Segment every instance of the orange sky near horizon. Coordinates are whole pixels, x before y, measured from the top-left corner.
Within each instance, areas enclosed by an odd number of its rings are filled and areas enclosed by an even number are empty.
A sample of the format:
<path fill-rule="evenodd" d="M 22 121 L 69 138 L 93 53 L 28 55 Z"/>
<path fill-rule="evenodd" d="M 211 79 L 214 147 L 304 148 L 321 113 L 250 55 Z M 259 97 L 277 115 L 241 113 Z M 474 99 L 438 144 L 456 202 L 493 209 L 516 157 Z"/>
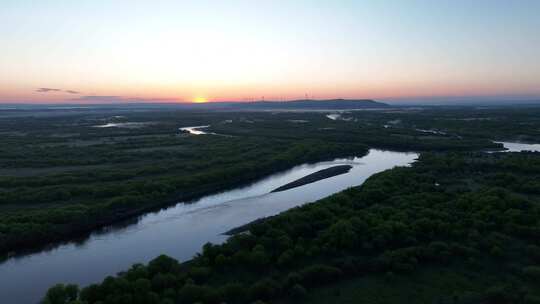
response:
<path fill-rule="evenodd" d="M 470 97 L 479 96 L 534 96 L 539 92 L 535 90 L 528 90 L 525 84 L 517 84 L 505 87 L 493 87 L 488 84 L 457 84 L 453 86 L 445 85 L 436 86 L 432 85 L 413 84 L 397 86 L 379 85 L 373 84 L 365 87 L 352 85 L 348 86 L 326 85 L 270 86 L 258 85 L 258 86 L 186 89 L 143 87 L 133 88 L 106 88 L 99 90 L 91 89 L 80 91 L 76 94 L 66 92 L 69 88 L 58 91 L 38 92 L 38 87 L 3 88 L 0 90 L 2 98 L 1 103 L 100 103 L 123 102 L 209 102 L 232 101 L 244 102 L 264 99 L 275 101 L 301 99 L 307 97 L 311 99 L 329 99 L 333 98 L 391 100 L 438 97 L 459 97 L 466 96 Z M 57 89 L 53 85 L 51 89 Z"/>

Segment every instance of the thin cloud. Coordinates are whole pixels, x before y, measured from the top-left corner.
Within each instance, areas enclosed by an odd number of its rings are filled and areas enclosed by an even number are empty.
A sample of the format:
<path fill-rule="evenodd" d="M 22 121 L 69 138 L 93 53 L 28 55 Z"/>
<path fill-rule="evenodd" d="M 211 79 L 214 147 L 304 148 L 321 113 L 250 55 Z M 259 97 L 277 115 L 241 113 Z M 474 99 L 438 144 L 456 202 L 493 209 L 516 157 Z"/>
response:
<path fill-rule="evenodd" d="M 81 94 L 81 92 L 73 90 L 61 89 L 55 88 L 51 88 L 44 87 L 36 89 L 36 92 L 41 93 L 58 92 L 62 92 L 70 94 Z"/>
<path fill-rule="evenodd" d="M 39 88 L 35 91 L 41 93 L 56 92 L 63 91 L 60 89 L 52 88 L 48 88 L 42 87 L 44 88 Z"/>

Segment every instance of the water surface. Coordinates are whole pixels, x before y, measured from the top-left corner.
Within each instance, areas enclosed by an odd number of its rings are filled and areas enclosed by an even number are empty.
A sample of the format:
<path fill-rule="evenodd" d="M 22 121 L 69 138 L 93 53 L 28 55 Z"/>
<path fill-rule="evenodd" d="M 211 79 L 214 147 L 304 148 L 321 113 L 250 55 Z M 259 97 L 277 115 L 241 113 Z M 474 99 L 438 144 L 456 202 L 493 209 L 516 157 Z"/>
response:
<path fill-rule="evenodd" d="M 507 150 L 503 151 L 506 152 L 514 152 L 529 151 L 540 152 L 540 144 L 531 144 L 512 142 L 494 142 L 497 143 L 501 143 Z"/>
<path fill-rule="evenodd" d="M 109 122 L 111 123 L 107 123 L 99 125 L 95 125 L 94 127 L 99 128 L 114 128 L 112 127 L 121 128 L 141 128 L 150 124 L 152 124 L 152 122 Z"/>
<path fill-rule="evenodd" d="M 205 130 L 200 130 L 203 129 L 211 127 L 208 125 L 204 125 L 202 126 L 197 126 L 185 127 L 179 128 L 180 131 L 184 131 L 189 133 L 193 135 L 211 134 L 215 134 L 214 133 L 208 132 L 203 131 Z"/>
<path fill-rule="evenodd" d="M 301 165 L 280 173 L 271 175 L 253 184 L 217 194 L 205 196 L 188 204 L 180 203 L 167 209 L 147 214 L 123 223 L 103 229 L 92 234 L 86 240 L 64 244 L 49 250 L 10 259 L 0 265 L 0 303 L 37 303 L 47 288 L 56 283 L 76 283 L 83 286 L 92 283 L 101 281 L 104 277 L 126 269 L 134 263 L 140 262 L 145 263 L 163 253 L 184 261 L 193 257 L 206 242 L 220 243 L 227 239 L 222 233 L 262 217 L 274 215 L 296 206 L 315 201 L 350 187 L 360 185 L 373 174 L 397 166 L 404 166 L 413 162 L 417 157 L 417 153 L 406 153 L 372 150 L 365 156 Z M 268 193 L 273 189 L 319 170 L 334 166 L 348 164 L 354 167 L 347 173 L 281 192 Z"/>

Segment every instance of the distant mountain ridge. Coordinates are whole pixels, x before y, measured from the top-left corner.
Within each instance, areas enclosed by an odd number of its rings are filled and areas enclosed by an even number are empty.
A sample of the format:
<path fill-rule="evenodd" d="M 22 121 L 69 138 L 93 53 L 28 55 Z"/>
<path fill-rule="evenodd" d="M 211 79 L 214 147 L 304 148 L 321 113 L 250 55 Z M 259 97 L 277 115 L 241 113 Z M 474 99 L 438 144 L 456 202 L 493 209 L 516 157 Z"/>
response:
<path fill-rule="evenodd" d="M 351 109 L 380 108 L 390 106 L 387 104 L 368 99 L 335 99 L 323 100 L 301 99 L 300 100 L 282 101 L 262 101 L 238 103 L 230 103 L 230 107 L 249 109 L 322 109 L 326 110 Z"/>

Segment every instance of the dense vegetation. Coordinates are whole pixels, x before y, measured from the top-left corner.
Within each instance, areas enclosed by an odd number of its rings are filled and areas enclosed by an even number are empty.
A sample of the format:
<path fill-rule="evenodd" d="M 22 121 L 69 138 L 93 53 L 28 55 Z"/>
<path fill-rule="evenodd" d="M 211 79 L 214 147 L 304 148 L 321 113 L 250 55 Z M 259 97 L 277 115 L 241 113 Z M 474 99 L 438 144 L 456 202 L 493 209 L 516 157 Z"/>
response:
<path fill-rule="evenodd" d="M 492 149 L 498 147 L 491 140 L 540 143 L 540 107 L 498 107 L 484 108 L 464 107 L 434 108 L 395 108 L 379 111 L 356 111 L 344 112 L 335 120 L 326 119 L 325 114 L 301 113 L 296 114 L 286 113 L 276 113 L 275 115 L 253 114 L 248 119 L 236 120 L 231 124 L 216 124 L 211 127 L 218 132 L 250 136 L 268 136 L 284 138 L 317 138 L 347 141 L 359 141 L 371 147 L 404 151 L 454 151 Z M 287 132 L 294 125 L 299 128 L 293 132 Z M 289 123 L 276 123 L 284 120 Z"/>
<path fill-rule="evenodd" d="M 496 149 L 501 148 L 501 146 L 492 142 L 490 137 L 463 134 L 459 135 L 452 133 L 433 133 L 417 128 L 414 123 L 408 124 L 399 123 L 389 125 L 388 121 L 395 122 L 396 116 L 408 121 L 410 117 L 416 117 L 414 110 L 397 111 L 389 110 L 387 111 L 355 111 L 348 113 L 342 113 L 340 117 L 334 120 L 328 119 L 324 113 L 277 113 L 270 115 L 263 113 L 251 113 L 248 118 L 235 120 L 231 123 L 212 125 L 212 130 L 217 133 L 246 137 L 268 137 L 289 140 L 297 140 L 305 138 L 318 139 L 328 141 L 339 141 L 345 143 L 351 143 L 360 142 L 374 148 L 402 151 L 462 151 Z M 439 119 L 432 113 L 428 117 L 434 121 Z"/>
<path fill-rule="evenodd" d="M 413 128 L 385 128 L 373 121 L 374 117 L 381 123 L 392 113 L 366 111 L 354 112 L 355 120 L 329 120 L 325 113 L 201 112 L 158 110 L 107 109 L 89 109 L 4 111 L 0 113 L 0 250 L 0 256 L 85 233 L 96 227 L 138 214 L 146 210 L 239 184 L 300 163 L 347 155 L 360 155 L 366 152 L 366 146 L 404 150 L 459 150 L 492 149 L 500 146 L 484 138 L 424 135 Z M 211 125 L 212 131 L 222 135 L 194 136 L 180 132 L 177 128 L 195 125 Z M 118 127 L 99 127 L 113 123 Z"/>
<path fill-rule="evenodd" d="M 135 265 L 127 272 L 81 290 L 73 285 L 58 285 L 50 290 L 45 300 L 50 303 L 192 303 L 249 303 L 257 300 L 281 303 L 303 301 L 316 303 L 341 302 L 398 302 L 404 297 L 415 298 L 417 302 L 466 303 L 537 303 L 539 255 L 538 235 L 539 155 L 532 153 L 510 154 L 486 154 L 477 151 L 501 149 L 493 140 L 540 142 L 540 108 L 391 108 L 374 111 L 352 111 L 329 117 L 322 112 L 218 112 L 147 108 L 105 108 L 84 109 L 6 110 L 0 113 L 0 257 L 87 233 L 98 227 L 179 201 L 238 185 L 297 164 L 343 156 L 362 155 L 370 148 L 423 152 L 421 161 L 411 168 L 399 168 L 375 176 L 359 189 L 352 189 L 323 200 L 247 226 L 250 232 L 237 235 L 221 246 L 207 245 L 196 259 L 183 264 L 163 255 L 147 265 Z M 179 127 L 210 124 L 209 130 L 217 135 L 195 136 L 180 132 Z M 119 124 L 113 127 L 99 127 L 110 123 Z"/>
<path fill-rule="evenodd" d="M 188 263 L 181 264 L 168 256 L 160 256 L 146 265 L 136 265 L 115 277 L 107 277 L 102 283 L 89 286 L 80 291 L 73 285 L 57 285 L 49 290 L 44 303 L 250 303 L 257 301 L 284 303 L 310 302 L 321 303 L 378 303 L 397 302 L 452 303 L 540 303 L 540 153 L 476 153 L 436 154 L 424 153 L 412 167 L 396 168 L 373 176 L 361 187 L 351 189 L 314 203 L 302 206 L 249 226 L 249 231 L 234 236 L 222 245 L 205 245 L 201 254 Z"/>
<path fill-rule="evenodd" d="M 70 127 L 69 132 L 82 132 L 66 140 L 66 132 L 38 129 L 37 134 L 7 136 L 0 152 L 4 171 L 12 175 L 0 177 L 0 254 L 63 239 L 144 211 L 180 200 L 186 200 L 200 194 L 216 191 L 304 162 L 314 161 L 337 156 L 362 155 L 368 150 L 362 144 L 348 145 L 307 139 L 293 142 L 284 140 L 212 136 L 192 136 L 178 133 L 176 125 L 158 126 L 133 129 L 101 129 L 90 126 Z M 68 122 L 55 118 L 54 122 L 64 124 Z M 48 132 L 48 136 L 43 136 L 40 132 Z M 55 141 L 55 137 L 60 136 L 60 141 Z"/>

